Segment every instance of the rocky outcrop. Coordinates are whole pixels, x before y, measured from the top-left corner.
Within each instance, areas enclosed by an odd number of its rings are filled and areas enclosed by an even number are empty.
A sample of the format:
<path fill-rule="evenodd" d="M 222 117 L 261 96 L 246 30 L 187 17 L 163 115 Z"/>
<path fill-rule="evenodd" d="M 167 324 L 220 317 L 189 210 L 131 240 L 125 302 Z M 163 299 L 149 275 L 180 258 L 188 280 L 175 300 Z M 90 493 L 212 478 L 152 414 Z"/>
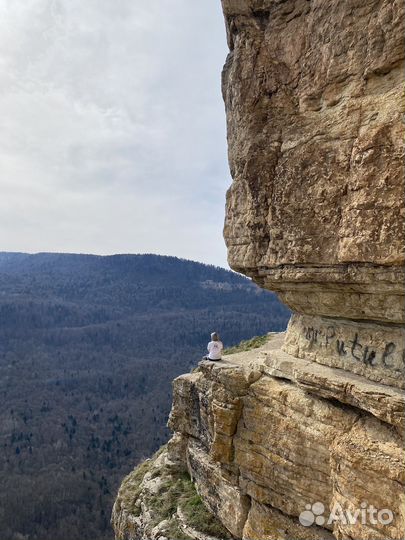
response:
<path fill-rule="evenodd" d="M 111 519 L 117 540 L 161 540 L 166 539 L 189 540 L 226 540 L 231 536 L 215 516 L 208 512 L 201 499 L 196 492 L 195 487 L 186 471 L 182 452 L 179 452 L 178 440 L 174 437 L 167 446 L 162 447 L 154 456 L 141 464 L 123 480 L 114 505 Z"/>
<path fill-rule="evenodd" d="M 403 50 L 404 17 L 401 3 L 389 0 L 315 0 L 223 0 L 230 52 L 223 72 L 223 93 L 227 111 L 229 155 L 233 184 L 228 194 L 225 231 L 230 263 L 235 269 L 250 275 L 263 286 L 279 291 L 285 302 L 298 312 L 360 319 L 393 320 L 392 306 L 403 293 L 399 278 L 404 258 L 402 217 L 404 212 L 403 191 Z M 404 319 L 398 310 L 397 321 Z M 308 292 L 317 294 L 308 300 Z"/>
<path fill-rule="evenodd" d="M 284 334 L 273 334 L 265 346 L 254 350 L 227 356 L 219 363 L 203 361 L 193 373 L 181 376 L 174 381 L 173 405 L 169 423 L 174 434 L 168 446 L 157 458 L 144 464 L 124 481 L 114 506 L 113 521 L 117 540 L 182 538 L 188 524 L 178 520 L 191 488 L 189 482 L 174 490 L 176 513 L 167 499 L 180 474 L 186 471 L 206 508 L 234 538 L 249 540 L 329 540 L 335 539 L 400 540 L 405 536 L 405 467 L 403 458 L 404 396 L 402 390 L 372 381 L 344 370 L 293 357 L 283 350 Z M 161 512 L 164 507 L 171 509 L 171 513 Z M 169 533 L 176 530 L 181 532 L 181 536 Z M 368 513 L 375 511 L 374 520 Z"/>
<path fill-rule="evenodd" d="M 405 523 L 403 514 L 405 471 L 401 437 L 404 415 L 404 397 L 402 391 L 332 367 L 327 367 L 305 360 L 298 360 L 282 351 L 284 335 L 275 336 L 264 348 L 247 353 L 231 355 L 220 363 L 201 362 L 196 373 L 179 377 L 174 383 L 174 399 L 170 422 L 179 443 L 179 453 L 208 508 L 218 517 L 235 538 L 258 540 L 335 538 L 342 539 L 402 539 L 405 533 Z M 388 524 L 357 520 L 353 523 L 334 518 L 328 523 L 330 509 L 353 513 L 366 507 L 392 512 L 392 521 Z M 319 523 L 308 527 L 303 515 L 308 505 L 323 508 Z"/>
<path fill-rule="evenodd" d="M 404 54 L 403 45 L 404 19 L 403 6 L 395 0 L 222 0 L 230 52 L 223 71 L 223 92 L 227 113 L 229 160 L 233 182 L 228 192 L 224 233 L 231 267 L 253 278 L 261 286 L 275 291 L 294 310 L 286 334 L 274 335 L 261 349 L 230 355 L 219 363 L 201 362 L 194 372 L 175 379 L 173 405 L 169 424 L 174 433 L 170 446 L 170 461 L 189 474 L 204 505 L 235 538 L 247 540 L 377 540 L 403 540 L 405 533 L 405 472 L 403 450 L 404 420 L 404 295 L 403 102 Z M 114 523 L 122 523 L 123 508 L 116 503 Z M 115 526 L 119 540 L 138 538 L 120 533 L 124 528 Z"/>
<path fill-rule="evenodd" d="M 404 323 L 404 250 L 403 143 L 404 17 L 403 6 L 390 0 L 309 1 L 305 0 L 222 0 L 230 51 L 223 73 L 223 93 L 227 112 L 229 157 L 233 183 L 228 192 L 225 233 L 231 267 L 250 276 L 262 286 L 275 291 L 296 313 L 289 326 L 286 351 L 296 356 L 342 368 L 390 385 L 403 386 L 404 351 L 400 325 Z"/>

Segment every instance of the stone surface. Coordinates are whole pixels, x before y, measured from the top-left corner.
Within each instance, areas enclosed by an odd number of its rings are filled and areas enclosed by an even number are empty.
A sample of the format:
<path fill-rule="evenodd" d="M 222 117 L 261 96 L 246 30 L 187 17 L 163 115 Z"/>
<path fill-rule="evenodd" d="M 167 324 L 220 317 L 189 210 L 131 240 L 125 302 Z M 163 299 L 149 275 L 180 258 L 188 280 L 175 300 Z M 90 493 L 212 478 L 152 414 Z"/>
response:
<path fill-rule="evenodd" d="M 157 538 L 168 528 L 167 519 L 151 528 L 155 522 L 152 501 L 167 480 L 167 467 L 174 474 L 189 473 L 205 505 L 235 539 L 254 540 L 340 539 L 345 540 L 401 540 L 405 534 L 404 496 L 405 474 L 403 444 L 404 394 L 397 388 L 371 381 L 360 375 L 289 355 L 283 349 L 285 334 L 274 335 L 262 348 L 223 357 L 221 362 L 201 362 L 195 372 L 175 378 L 173 389 L 173 406 L 169 423 L 174 435 L 159 460 L 164 460 L 165 467 L 156 473 L 153 468 L 147 471 L 140 487 L 132 486 L 137 494 L 135 501 L 128 495 L 128 481 L 124 482 L 116 501 L 113 517 L 117 540 L 134 540 L 138 538 Z M 393 515 L 392 523 L 375 525 L 358 515 L 354 522 L 342 517 L 362 511 L 363 505 L 382 511 L 389 510 Z M 322 521 L 308 526 L 300 520 L 308 505 L 323 505 Z"/>
<path fill-rule="evenodd" d="M 250 503 L 249 499 L 238 486 L 234 479 L 233 475 L 228 475 L 221 468 L 219 464 L 214 461 L 204 449 L 204 448 L 194 441 L 190 440 L 187 455 L 189 472 L 196 485 L 198 491 L 210 509 L 220 520 L 227 529 L 237 538 L 241 538 L 244 526 L 246 521 Z"/>
<path fill-rule="evenodd" d="M 223 0 L 230 52 L 223 73 L 223 93 L 227 112 L 229 157 L 233 183 L 228 193 L 225 229 L 230 264 L 235 269 L 251 276 L 262 286 L 278 291 L 283 301 L 295 310 L 307 314 L 403 322 L 403 276 L 404 248 L 403 225 L 404 210 L 403 191 L 403 51 L 404 15 L 400 2 L 388 0 L 348 0 L 344 2 L 324 0 Z"/>
<path fill-rule="evenodd" d="M 404 330 L 399 327 L 326 318 L 294 314 L 291 319 L 288 328 L 286 342 L 284 346 L 285 351 L 296 357 L 310 360 L 334 367 L 338 367 L 364 376 L 371 380 L 402 388 L 405 386 L 404 377 L 405 360 L 404 341 Z"/>
<path fill-rule="evenodd" d="M 235 438 L 235 463 L 239 466 L 241 484 L 251 498 L 261 503 L 267 504 L 297 518 L 308 502 L 320 501 L 327 507 L 332 498 L 332 481 L 330 473 L 330 447 L 333 441 L 343 433 L 349 431 L 358 417 L 355 412 L 344 410 L 325 400 L 320 400 L 306 393 L 301 389 L 285 381 L 264 377 L 252 386 L 249 395 L 245 398 L 242 418 Z"/>
<path fill-rule="evenodd" d="M 224 357 L 221 362 L 201 362 L 194 372 L 175 379 L 169 427 L 175 432 L 165 456 L 174 471 L 188 471 L 204 503 L 235 538 L 246 540 L 402 540 L 405 536 L 405 468 L 403 450 L 404 416 L 404 250 L 403 145 L 404 11 L 398 0 L 222 0 L 230 52 L 223 70 L 222 86 L 227 116 L 229 160 L 233 182 L 228 192 L 224 232 L 231 267 L 253 278 L 261 286 L 275 291 L 295 311 L 286 333 L 275 336 L 260 349 Z M 119 494 L 116 505 L 116 531 L 118 540 L 132 540 L 119 532 L 139 527 L 139 519 L 127 511 Z M 151 509 L 144 503 L 141 516 L 151 521 Z M 152 491 L 160 479 L 148 477 L 148 489 Z"/>
<path fill-rule="evenodd" d="M 170 422 L 171 428 L 189 442 L 184 453 L 188 469 L 204 501 L 236 538 L 254 540 L 263 535 L 263 539 L 331 538 L 363 539 L 380 538 L 401 539 L 405 532 L 405 521 L 401 508 L 401 492 L 404 488 L 405 475 L 402 442 L 399 432 L 403 430 L 404 397 L 401 391 L 340 369 L 293 357 L 282 350 L 285 334 L 273 337 L 264 347 L 249 352 L 227 356 L 219 363 L 201 362 L 196 374 L 180 376 L 174 383 L 173 411 Z M 388 509 L 393 512 L 394 522 L 387 528 L 366 523 L 344 523 L 334 520 L 327 522 L 329 510 L 339 504 L 342 512 L 353 512 L 365 502 L 379 510 Z M 325 510 L 323 527 L 305 527 L 298 521 L 307 504 L 322 503 Z M 185 387 L 193 406 L 184 401 Z M 197 422 L 198 429 L 191 429 L 189 423 Z"/>
<path fill-rule="evenodd" d="M 243 532 L 243 538 L 251 540 L 332 540 L 335 538 L 332 534 L 319 527 L 314 526 L 310 528 L 302 526 L 298 520 L 291 519 L 275 509 L 253 501 Z"/>
<path fill-rule="evenodd" d="M 405 477 L 403 439 L 394 434 L 390 427 L 369 417 L 361 419 L 350 431 L 334 441 L 331 450 L 332 456 L 331 465 L 334 490 L 334 502 L 339 504 L 343 510 L 353 513 L 364 504 L 381 510 L 386 509 L 392 512 L 394 517 L 392 523 L 383 524 L 378 522 L 377 515 L 374 516 L 376 523 L 370 523 L 370 518 L 365 525 L 357 523 L 353 524 L 337 522 L 335 529 L 337 538 L 347 539 L 351 538 L 373 540 L 404 537 L 405 497 L 404 487 Z M 387 515 L 382 517 L 387 520 Z"/>
<path fill-rule="evenodd" d="M 307 360 L 294 357 L 282 351 L 283 337 L 273 339 L 262 355 L 262 369 L 265 374 L 278 378 L 289 380 L 305 390 L 321 398 L 335 399 L 342 403 L 348 404 L 370 413 L 377 418 L 395 427 L 399 434 L 403 434 L 405 425 L 405 395 L 402 390 L 370 381 L 360 376 L 345 372 L 340 369 L 331 368 Z"/>

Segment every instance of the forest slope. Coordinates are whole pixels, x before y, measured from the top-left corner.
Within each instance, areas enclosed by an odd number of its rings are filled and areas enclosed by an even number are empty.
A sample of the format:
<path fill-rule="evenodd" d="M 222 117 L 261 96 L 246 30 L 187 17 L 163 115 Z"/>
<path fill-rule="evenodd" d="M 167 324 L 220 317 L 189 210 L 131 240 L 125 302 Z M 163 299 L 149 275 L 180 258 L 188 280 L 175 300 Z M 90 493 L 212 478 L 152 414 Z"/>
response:
<path fill-rule="evenodd" d="M 259 289 L 246 278 L 219 268 L 174 258 L 149 255 L 125 255 L 106 257 L 78 255 L 0 253 L 0 539 L 5 540 L 27 539 L 32 540 L 104 540 L 112 537 L 109 520 L 113 497 L 123 476 L 143 457 L 148 456 L 168 439 L 166 423 L 171 401 L 171 380 L 198 362 L 211 330 L 219 329 L 227 346 L 252 336 L 284 329 L 290 313 L 273 294 Z"/>

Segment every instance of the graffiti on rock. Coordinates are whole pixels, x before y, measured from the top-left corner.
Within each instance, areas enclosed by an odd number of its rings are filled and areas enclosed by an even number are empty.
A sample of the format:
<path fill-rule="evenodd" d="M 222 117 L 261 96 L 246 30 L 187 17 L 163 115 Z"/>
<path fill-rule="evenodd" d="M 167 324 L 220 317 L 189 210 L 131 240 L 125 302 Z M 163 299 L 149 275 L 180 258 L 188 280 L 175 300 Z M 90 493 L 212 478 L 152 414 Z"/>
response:
<path fill-rule="evenodd" d="M 373 367 L 380 364 L 386 368 L 397 369 L 398 367 L 397 357 L 400 352 L 398 345 L 392 341 L 386 341 L 380 349 L 374 347 L 359 336 L 359 332 L 355 332 L 349 339 L 342 337 L 335 325 L 328 325 L 325 329 L 313 326 L 304 326 L 304 338 L 313 346 L 317 346 L 329 348 L 333 347 L 338 356 L 344 358 L 350 358 L 355 361 L 360 362 L 367 366 Z M 401 359 L 404 366 L 405 364 L 405 351 L 402 351 Z"/>

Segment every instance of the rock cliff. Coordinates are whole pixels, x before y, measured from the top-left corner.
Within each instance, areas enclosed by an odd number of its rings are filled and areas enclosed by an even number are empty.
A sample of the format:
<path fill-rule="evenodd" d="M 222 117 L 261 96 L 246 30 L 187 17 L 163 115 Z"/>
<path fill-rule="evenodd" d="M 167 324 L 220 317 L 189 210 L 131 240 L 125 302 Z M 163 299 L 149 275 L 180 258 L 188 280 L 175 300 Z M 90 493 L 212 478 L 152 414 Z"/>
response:
<path fill-rule="evenodd" d="M 404 396 L 400 389 L 372 381 L 347 371 L 292 356 L 282 350 L 285 334 L 273 334 L 262 348 L 226 356 L 218 363 L 203 361 L 193 373 L 181 376 L 174 381 L 173 405 L 169 424 L 175 435 L 159 457 L 145 463 L 125 480 L 118 495 L 113 514 L 113 523 L 118 540 L 177 538 L 204 538 L 204 520 L 199 519 L 196 530 L 194 511 L 184 520 L 183 504 L 187 506 L 190 496 L 185 488 L 175 490 L 172 505 L 165 501 L 182 473 L 188 475 L 204 504 L 216 521 L 210 524 L 209 537 L 225 538 L 227 533 L 212 535 L 221 525 L 235 538 L 254 540 L 402 539 L 405 532 L 405 470 L 403 458 Z M 351 518 L 358 511 L 375 508 L 374 519 Z M 330 508 L 337 519 L 331 520 Z"/>
<path fill-rule="evenodd" d="M 225 231 L 230 265 L 236 270 L 249 275 L 262 286 L 277 291 L 282 300 L 296 312 L 290 323 L 285 349 L 293 355 L 349 370 L 375 380 L 401 386 L 399 374 L 403 368 L 404 356 L 400 325 L 404 323 L 404 246 L 403 147 L 404 12 L 399 2 L 388 0 L 309 1 L 305 0 L 223 0 L 230 52 L 223 73 L 223 91 L 228 121 L 229 158 L 233 183 L 228 193 Z"/>
<path fill-rule="evenodd" d="M 221 537 L 221 526 L 234 538 L 250 540 L 308 539 L 367 540 L 403 539 L 405 534 L 404 399 L 404 264 L 403 134 L 404 20 L 403 5 L 395 0 L 222 0 L 230 52 L 223 71 L 223 94 L 227 112 L 229 159 L 233 182 L 228 192 L 224 233 L 231 267 L 252 277 L 260 286 L 274 290 L 294 310 L 286 334 L 271 335 L 263 347 L 227 356 L 219 363 L 201 362 L 194 372 L 174 380 L 173 406 L 169 424 L 174 433 L 167 450 L 149 463 L 153 472 L 139 469 L 122 484 L 112 517 L 117 540 L 170 537 L 169 525 L 183 538 Z M 189 501 L 184 494 L 156 521 L 151 518 L 151 490 L 163 498 L 181 474 L 187 474 L 208 516 L 194 524 Z M 207 531 L 200 524 L 211 520 L 215 520 Z"/>
<path fill-rule="evenodd" d="M 223 73 L 223 93 L 227 111 L 229 155 L 233 184 L 228 194 L 225 233 L 231 266 L 251 276 L 262 285 L 278 291 L 285 302 L 295 310 L 310 315 L 322 315 L 403 323 L 403 314 L 398 308 L 398 295 L 404 294 L 400 277 L 404 257 L 403 226 L 400 216 L 404 214 L 403 197 L 403 42 L 404 26 L 403 5 L 393 0 L 223 0 L 230 52 Z"/>

